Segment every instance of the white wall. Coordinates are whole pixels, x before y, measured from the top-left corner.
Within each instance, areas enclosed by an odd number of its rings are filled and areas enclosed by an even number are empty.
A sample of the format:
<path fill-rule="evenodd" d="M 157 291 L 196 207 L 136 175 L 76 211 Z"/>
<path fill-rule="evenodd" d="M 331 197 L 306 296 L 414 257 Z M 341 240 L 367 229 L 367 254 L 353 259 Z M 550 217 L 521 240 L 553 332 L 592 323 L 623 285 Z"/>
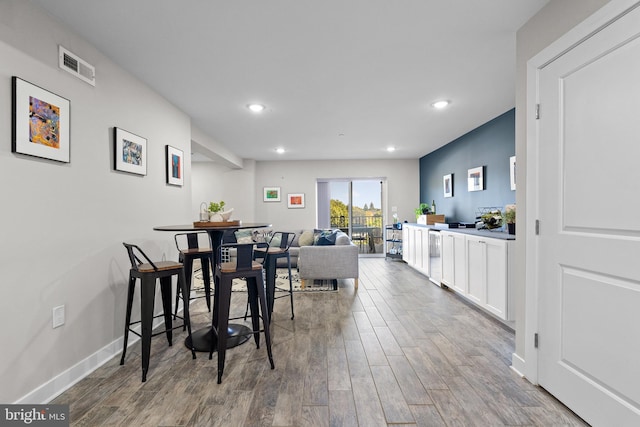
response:
<path fill-rule="evenodd" d="M 516 96 L 516 154 L 518 166 L 517 171 L 517 182 L 516 203 L 518 207 L 517 214 L 516 267 L 516 354 L 514 358 L 514 365 L 522 373 L 523 366 L 518 364 L 526 359 L 524 343 L 526 339 L 534 339 L 525 335 L 525 317 L 526 313 L 525 298 L 525 263 L 526 259 L 525 238 L 527 227 L 534 219 L 526 219 L 526 152 L 527 148 L 526 133 L 526 119 L 528 114 L 534 114 L 526 109 L 526 67 L 527 61 L 607 3 L 610 0 L 552 0 L 526 23 L 517 33 Z"/>
<path fill-rule="evenodd" d="M 190 123 L 189 117 L 118 67 L 91 46 L 58 24 L 28 2 L 16 0 L 1 0 L 0 6 L 0 176 L 2 201 L 0 211 L 2 230 L 0 257 L 3 295 L 0 299 L 1 349 L 0 356 L 0 402 L 11 403 L 26 397 L 25 402 L 41 403 L 59 388 L 51 380 L 61 374 L 59 384 L 65 384 L 120 350 L 129 264 L 122 241 L 141 244 L 152 257 L 175 258 L 171 234 L 151 230 L 156 225 L 188 222 L 191 218 Z M 11 79 L 14 75 L 69 99 L 71 103 L 71 163 L 65 164 L 11 153 Z M 113 171 L 113 126 L 119 127 L 148 138 L 148 175 L 143 177 Z M 59 69 L 57 63 L 58 43 L 96 66 L 97 83 L 95 88 Z M 185 186 L 177 187 L 165 185 L 165 143 L 185 151 Z M 59 305 L 66 306 L 66 324 L 52 330 L 52 308 Z"/>
<path fill-rule="evenodd" d="M 193 212 L 194 218 L 202 201 L 211 201 L 224 200 L 228 207 L 234 207 L 233 218 L 249 222 L 267 222 L 273 224 L 274 228 L 285 230 L 294 230 L 300 228 L 313 228 L 316 224 L 316 179 L 321 178 L 387 178 L 388 198 L 386 207 L 390 216 L 392 206 L 397 206 L 400 220 L 415 221 L 414 208 L 419 202 L 419 160 L 415 160 L 361 161 L 348 160 L 342 161 L 249 161 L 245 159 L 243 169 L 239 170 L 226 167 L 217 162 L 198 162 L 192 164 L 193 178 Z M 287 209 L 286 193 L 305 193 L 305 209 Z M 281 202 L 263 202 L 263 187 L 280 187 L 282 193 Z"/>
<path fill-rule="evenodd" d="M 391 207 L 397 205 L 399 218 L 403 220 L 415 221 L 414 207 L 419 203 L 419 159 L 409 160 L 375 160 L 285 161 L 257 162 L 255 176 L 256 187 L 255 198 L 255 221 L 272 223 L 275 228 L 286 230 L 315 227 L 316 223 L 316 181 L 319 177 L 323 179 L 340 178 L 386 178 L 388 196 L 386 206 L 389 217 L 386 221 L 390 221 Z M 305 209 L 288 209 L 286 197 L 288 193 L 305 193 Z M 263 202 L 262 187 L 281 187 L 281 202 Z"/>
<path fill-rule="evenodd" d="M 245 222 L 255 222 L 254 215 L 255 172 L 255 160 L 243 160 L 244 169 L 229 168 L 217 162 L 192 162 L 192 179 L 193 183 L 192 194 L 192 215 L 195 221 L 197 219 L 201 203 L 206 201 L 207 207 L 210 202 L 225 201 L 225 209 L 234 208 L 231 219 L 239 219 Z"/>

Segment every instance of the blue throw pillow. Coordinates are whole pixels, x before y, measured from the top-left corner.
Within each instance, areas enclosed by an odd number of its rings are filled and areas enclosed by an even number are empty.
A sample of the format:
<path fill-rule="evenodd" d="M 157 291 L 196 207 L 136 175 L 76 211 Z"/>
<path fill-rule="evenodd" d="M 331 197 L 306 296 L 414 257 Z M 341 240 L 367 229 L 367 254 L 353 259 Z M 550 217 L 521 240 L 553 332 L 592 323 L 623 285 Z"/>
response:
<path fill-rule="evenodd" d="M 326 231 L 322 231 L 319 235 L 315 243 L 315 245 L 320 246 L 331 245 L 335 245 L 338 230 L 328 230 Z"/>

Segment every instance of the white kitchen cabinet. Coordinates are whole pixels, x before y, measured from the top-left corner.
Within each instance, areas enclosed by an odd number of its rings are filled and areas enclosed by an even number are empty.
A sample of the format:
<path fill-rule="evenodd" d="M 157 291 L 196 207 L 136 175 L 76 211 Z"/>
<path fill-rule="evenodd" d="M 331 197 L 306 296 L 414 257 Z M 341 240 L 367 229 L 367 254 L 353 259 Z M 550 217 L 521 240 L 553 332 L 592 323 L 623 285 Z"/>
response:
<path fill-rule="evenodd" d="M 403 252 L 402 257 L 403 261 L 412 266 L 411 256 L 415 257 L 415 249 L 412 249 L 413 244 L 413 240 L 411 235 L 411 231 L 409 226 L 404 225 L 402 231 L 403 248 Z"/>
<path fill-rule="evenodd" d="M 413 262 L 412 266 L 421 272 L 423 271 L 423 250 L 422 233 L 420 228 L 416 227 L 411 227 L 413 235 L 414 247 L 413 245 L 414 253 Z"/>
<path fill-rule="evenodd" d="M 420 244 L 420 250 L 419 252 L 420 258 L 416 260 L 416 269 L 417 269 L 424 274 L 429 277 L 430 275 L 430 250 L 429 233 L 429 229 L 425 228 L 417 228 L 417 235 L 419 236 Z"/>
<path fill-rule="evenodd" d="M 511 269 L 513 241 L 470 235 L 466 235 L 466 258 L 467 298 L 504 320 L 510 320 L 514 317 L 508 300 L 513 297 L 510 287 L 511 281 Z"/>
<path fill-rule="evenodd" d="M 441 282 L 445 285 L 464 295 L 467 295 L 466 261 L 465 235 L 460 233 L 444 231 L 440 232 L 441 236 L 442 258 L 442 275 Z"/>
<path fill-rule="evenodd" d="M 514 240 L 509 240 L 503 237 L 492 237 L 492 232 L 471 230 L 467 231 L 440 230 L 440 246 L 442 275 L 437 284 L 441 283 L 501 319 L 509 321 L 514 319 L 512 281 Z M 436 250 L 435 246 L 430 243 L 428 227 L 404 224 L 403 229 L 403 260 L 410 266 L 428 277 L 435 273 L 430 270 L 430 250 Z"/>
<path fill-rule="evenodd" d="M 403 260 L 410 266 L 414 268 L 423 274 L 429 276 L 429 229 L 425 227 L 406 225 L 403 226 Z"/>

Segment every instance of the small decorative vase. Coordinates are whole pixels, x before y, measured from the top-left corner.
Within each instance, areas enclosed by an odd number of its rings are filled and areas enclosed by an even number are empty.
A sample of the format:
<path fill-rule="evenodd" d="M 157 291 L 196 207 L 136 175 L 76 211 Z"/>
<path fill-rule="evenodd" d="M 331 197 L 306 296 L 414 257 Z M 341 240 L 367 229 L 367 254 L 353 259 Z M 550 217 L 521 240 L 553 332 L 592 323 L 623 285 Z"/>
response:
<path fill-rule="evenodd" d="M 508 234 L 513 235 L 515 235 L 515 223 L 509 223 L 507 224 L 508 230 Z"/>
<path fill-rule="evenodd" d="M 223 222 L 223 216 L 220 214 L 222 213 L 216 212 L 217 213 L 210 212 L 209 215 L 209 221 L 212 222 Z"/>
<path fill-rule="evenodd" d="M 233 208 L 232 208 L 228 210 L 220 213 L 221 217 L 222 215 L 222 220 L 226 222 L 227 220 L 228 222 L 234 210 Z"/>

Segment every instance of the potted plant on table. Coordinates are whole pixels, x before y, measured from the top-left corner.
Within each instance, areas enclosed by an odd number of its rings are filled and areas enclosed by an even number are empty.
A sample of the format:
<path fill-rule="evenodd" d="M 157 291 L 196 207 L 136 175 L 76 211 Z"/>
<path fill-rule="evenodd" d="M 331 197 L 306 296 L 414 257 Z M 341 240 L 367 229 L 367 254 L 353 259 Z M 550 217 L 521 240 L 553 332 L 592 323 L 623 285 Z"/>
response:
<path fill-rule="evenodd" d="M 209 221 L 214 222 L 222 222 L 227 221 L 230 217 L 233 209 L 227 210 L 229 211 L 224 211 L 225 201 L 221 201 L 219 202 L 210 202 L 209 207 Z"/>

